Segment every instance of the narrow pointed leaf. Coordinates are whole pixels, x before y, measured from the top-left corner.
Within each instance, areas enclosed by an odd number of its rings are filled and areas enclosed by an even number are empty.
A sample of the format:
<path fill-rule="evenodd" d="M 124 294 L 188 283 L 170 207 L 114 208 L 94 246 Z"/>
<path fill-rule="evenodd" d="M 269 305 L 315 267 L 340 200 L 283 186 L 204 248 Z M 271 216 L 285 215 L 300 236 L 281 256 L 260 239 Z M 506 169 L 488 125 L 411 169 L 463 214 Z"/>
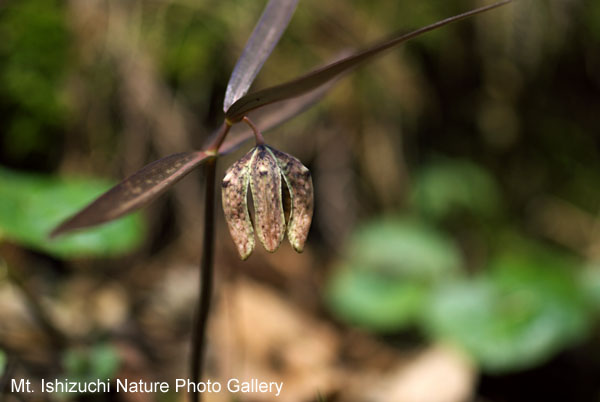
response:
<path fill-rule="evenodd" d="M 52 231 L 50 236 L 54 237 L 63 233 L 77 229 L 93 226 L 115 219 L 144 206 L 164 192 L 210 156 L 200 151 L 174 154 L 151 163 L 124 180 L 94 201 L 75 215 L 64 222 Z"/>
<path fill-rule="evenodd" d="M 226 112 L 226 117 L 229 121 L 236 122 L 240 120 L 250 111 L 271 103 L 299 96 L 312 90 L 349 71 L 362 63 L 372 59 L 389 49 L 408 40 L 456 21 L 493 9 L 511 2 L 513 0 L 503 0 L 490 5 L 475 9 L 437 22 L 409 33 L 398 36 L 378 43 L 362 51 L 309 73 L 294 80 L 246 95 L 237 100 Z"/>
<path fill-rule="evenodd" d="M 233 103 L 246 94 L 250 86 L 264 63 L 271 53 L 288 24 L 295 10 L 298 0 L 270 0 L 252 33 L 233 71 L 228 84 L 224 101 L 224 111 L 226 112 Z"/>

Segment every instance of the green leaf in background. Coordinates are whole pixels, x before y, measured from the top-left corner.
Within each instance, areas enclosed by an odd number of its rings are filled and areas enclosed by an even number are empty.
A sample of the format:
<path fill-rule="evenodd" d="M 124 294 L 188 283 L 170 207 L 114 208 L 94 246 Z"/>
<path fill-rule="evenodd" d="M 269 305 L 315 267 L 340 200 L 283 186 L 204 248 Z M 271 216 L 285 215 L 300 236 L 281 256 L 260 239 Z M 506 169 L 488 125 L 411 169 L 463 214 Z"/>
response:
<path fill-rule="evenodd" d="M 109 256 L 119 255 L 131 251 L 143 241 L 145 229 L 140 215 L 132 215 L 92 230 L 65 236 L 52 240 L 48 240 L 48 234 L 55 226 L 112 186 L 110 182 L 97 179 L 64 179 L 50 176 L 36 175 L 17 172 L 0 167 L 0 239 L 7 240 L 60 257 Z"/>
<path fill-rule="evenodd" d="M 389 218 L 370 223 L 357 230 L 351 240 L 348 250 L 349 261 L 364 267 L 397 276 L 405 276 L 428 279 L 438 278 L 458 270 L 462 264 L 461 257 L 454 243 L 446 235 L 422 222 L 405 218 Z"/>
<path fill-rule="evenodd" d="M 574 267 L 566 265 L 561 259 L 551 254 L 517 252 L 501 254 L 484 274 L 474 280 L 460 280 L 441 287 L 434 295 L 424 317 L 425 326 L 433 337 L 451 341 L 461 346 L 477 360 L 485 370 L 492 372 L 502 372 L 534 366 L 549 358 L 555 353 L 585 336 L 590 328 L 591 315 L 575 279 Z"/>
<path fill-rule="evenodd" d="M 326 288 L 326 302 L 333 313 L 339 318 L 352 324 L 380 332 L 389 332 L 404 328 L 416 322 L 427 299 L 433 282 L 458 271 L 462 263 L 460 255 L 454 244 L 440 232 L 422 223 L 408 219 L 391 218 L 387 220 L 375 221 L 364 226 L 355 233 L 350 242 L 347 262 L 334 272 Z"/>
<path fill-rule="evenodd" d="M 435 219 L 442 219 L 452 215 L 456 211 L 466 211 L 481 217 L 492 217 L 499 211 L 500 192 L 492 176 L 481 167 L 469 161 L 444 159 L 431 163 L 420 171 L 416 178 L 412 200 L 415 206 L 427 217 Z"/>
<path fill-rule="evenodd" d="M 581 272 L 578 279 L 583 294 L 594 311 L 600 312 L 600 265 L 596 262 L 585 267 Z"/>
<path fill-rule="evenodd" d="M 66 377 L 73 381 L 85 382 L 99 380 L 103 381 L 113 378 L 116 374 L 121 362 L 117 351 L 112 345 L 108 344 L 100 343 L 85 349 L 74 349 L 67 351 L 63 357 Z"/>
<path fill-rule="evenodd" d="M 328 284 L 326 292 L 326 301 L 330 309 L 337 317 L 355 325 L 382 332 L 387 332 L 397 330 L 413 323 L 421 310 L 427 291 L 426 284 L 414 281 L 405 281 L 386 277 L 380 273 L 353 268 L 346 267 L 338 270 Z"/>
<path fill-rule="evenodd" d="M 4 351 L 0 349 L 0 377 L 2 377 L 3 376 L 6 369 L 7 360 L 6 355 Z"/>

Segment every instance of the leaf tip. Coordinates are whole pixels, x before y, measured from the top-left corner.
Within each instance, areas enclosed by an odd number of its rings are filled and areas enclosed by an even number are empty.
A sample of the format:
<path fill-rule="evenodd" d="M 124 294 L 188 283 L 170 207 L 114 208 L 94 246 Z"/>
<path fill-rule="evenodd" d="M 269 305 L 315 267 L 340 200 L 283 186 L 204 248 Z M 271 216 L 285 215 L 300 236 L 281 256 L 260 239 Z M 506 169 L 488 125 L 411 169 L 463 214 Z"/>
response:
<path fill-rule="evenodd" d="M 53 229 L 47 236 L 48 239 L 53 240 L 70 232 L 76 229 L 81 228 L 81 226 L 74 225 L 73 223 L 75 219 L 79 214 L 77 214 L 65 220 Z"/>
<path fill-rule="evenodd" d="M 60 236 L 60 235 L 64 233 L 63 228 L 62 230 L 61 226 L 57 226 L 59 227 L 54 228 L 47 236 L 48 239 L 53 240 Z"/>

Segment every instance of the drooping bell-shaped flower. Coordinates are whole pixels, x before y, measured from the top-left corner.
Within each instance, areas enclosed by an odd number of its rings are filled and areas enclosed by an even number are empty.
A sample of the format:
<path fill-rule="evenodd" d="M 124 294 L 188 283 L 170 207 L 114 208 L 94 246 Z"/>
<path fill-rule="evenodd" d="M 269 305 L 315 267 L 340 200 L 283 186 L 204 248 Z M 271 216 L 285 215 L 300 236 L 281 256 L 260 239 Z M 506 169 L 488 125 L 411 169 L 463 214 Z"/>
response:
<path fill-rule="evenodd" d="M 226 220 L 232 237 L 240 255 L 243 260 L 249 257 L 255 245 L 254 230 L 267 251 L 272 252 L 277 250 L 287 232 L 288 239 L 295 250 L 301 253 L 309 231 L 313 212 L 313 189 L 312 180 L 309 170 L 295 157 L 265 145 L 257 145 L 227 170 L 222 183 L 222 200 Z M 254 205 L 255 224 L 253 228 L 248 209 L 248 190 L 250 186 Z M 284 209 L 282 192 L 284 183 L 290 197 L 290 208 L 288 217 Z"/>

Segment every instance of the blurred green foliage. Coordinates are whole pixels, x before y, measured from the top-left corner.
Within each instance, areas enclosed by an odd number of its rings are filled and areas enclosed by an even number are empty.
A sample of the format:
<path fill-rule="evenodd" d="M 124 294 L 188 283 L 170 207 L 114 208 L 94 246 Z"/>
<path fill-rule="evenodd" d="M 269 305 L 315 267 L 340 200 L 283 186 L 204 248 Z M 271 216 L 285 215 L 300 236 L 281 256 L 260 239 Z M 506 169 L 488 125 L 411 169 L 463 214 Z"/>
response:
<path fill-rule="evenodd" d="M 600 312 L 600 266 L 597 264 L 591 264 L 583 269 L 578 278 L 580 287 L 583 291 L 583 295 L 587 298 L 589 304 L 593 306 L 596 313 Z"/>
<path fill-rule="evenodd" d="M 55 226 L 111 187 L 113 183 L 103 180 L 88 178 L 59 178 L 52 176 L 33 174 L 28 174 L 0 168 L 0 240 L 8 240 L 61 257 L 108 256 L 118 255 L 132 250 L 143 240 L 145 228 L 139 214 L 132 215 L 85 232 L 62 236 L 52 240 L 48 239 L 48 235 Z"/>
<path fill-rule="evenodd" d="M 0 100 L 0 112 L 4 117 L 0 123 L 0 128 L 4 133 L 0 147 L 2 153 L 13 160 L 34 154 L 41 158 L 50 151 L 64 128 L 68 113 L 65 96 L 64 83 L 69 65 L 69 36 L 63 2 L 51 0 L 22 0 L 18 2 L 6 2 L 0 10 Z"/>
<path fill-rule="evenodd" d="M 352 323 L 379 331 L 393 331 L 414 323 L 421 313 L 426 297 L 435 282 L 450 278 L 462 264 L 460 256 L 454 244 L 441 233 L 432 228 L 413 220 L 393 218 L 385 221 L 374 222 L 359 229 L 351 239 L 347 252 L 348 258 L 333 277 L 327 289 L 327 297 L 329 305 L 336 314 Z"/>
<path fill-rule="evenodd" d="M 543 362 L 565 347 L 583 339 L 592 330 L 593 312 L 599 305 L 600 276 L 597 269 L 584 270 L 580 260 L 519 234 L 505 234 L 498 227 L 496 236 L 490 237 L 492 251 L 484 266 L 477 267 L 478 273 L 469 275 L 461 252 L 445 233 L 447 229 L 425 226 L 429 218 L 440 218 L 462 210 L 465 215 L 485 217 L 493 216 L 500 202 L 500 194 L 493 179 L 476 164 L 447 160 L 424 166 L 414 187 L 413 200 L 421 218 L 377 220 L 357 230 L 348 242 L 347 258 L 333 273 L 326 288 L 325 299 L 331 311 L 340 319 L 372 331 L 388 333 L 411 327 L 417 327 L 430 337 L 456 344 L 468 353 L 488 372 L 502 372 L 529 367 Z"/>
<path fill-rule="evenodd" d="M 457 343 L 472 355 L 486 370 L 495 372 L 532 366 L 545 360 L 564 347 L 582 339 L 591 328 L 591 311 L 576 280 L 578 266 L 564 262 L 548 250 L 520 251 L 516 248 L 495 257 L 483 273 L 473 278 L 460 278 L 437 289 L 424 316 L 425 326 L 432 336 Z"/>
<path fill-rule="evenodd" d="M 376 331 L 387 332 L 393 332 L 413 324 L 421 312 L 427 292 L 427 284 L 405 278 L 406 279 L 391 278 L 381 273 L 353 266 L 338 268 L 327 287 L 326 296 L 329 307 L 336 316 L 350 323 Z"/>
<path fill-rule="evenodd" d="M 488 218 L 495 216 L 500 211 L 500 192 L 492 176 L 485 170 L 472 162 L 459 160 L 444 159 L 433 162 L 427 165 L 418 172 L 413 189 L 413 196 L 412 203 L 421 213 L 427 217 L 437 220 L 450 217 L 465 212 L 477 217 Z"/>
<path fill-rule="evenodd" d="M 97 381 L 104 381 L 114 378 L 120 366 L 121 362 L 118 352 L 112 345 L 105 343 L 99 343 L 86 347 L 67 350 L 63 357 L 63 362 L 65 369 L 65 375 L 69 380 L 83 383 Z"/>
<path fill-rule="evenodd" d="M 356 230 L 351 240 L 347 252 L 348 259 L 357 265 L 372 267 L 375 271 L 397 277 L 409 277 L 428 279 L 439 279 L 460 268 L 462 264 L 461 257 L 452 241 L 436 229 L 416 220 L 389 218 L 378 222 L 373 222 Z"/>
<path fill-rule="evenodd" d="M 214 69 L 215 60 L 210 56 L 222 45 L 216 38 L 223 38 L 226 28 L 222 21 L 209 13 L 196 14 L 191 12 L 185 7 L 172 4 L 165 12 L 163 23 L 155 30 L 159 45 L 159 60 L 163 73 L 169 81 L 189 96 L 196 96 L 204 91 L 198 91 L 197 85 L 202 84 L 206 80 L 220 73 Z M 190 85 L 197 89 L 195 94 L 188 88 Z"/>
<path fill-rule="evenodd" d="M 0 376 L 1 378 L 4 374 L 5 368 L 6 368 L 7 360 L 6 355 L 4 351 L 0 349 Z"/>

